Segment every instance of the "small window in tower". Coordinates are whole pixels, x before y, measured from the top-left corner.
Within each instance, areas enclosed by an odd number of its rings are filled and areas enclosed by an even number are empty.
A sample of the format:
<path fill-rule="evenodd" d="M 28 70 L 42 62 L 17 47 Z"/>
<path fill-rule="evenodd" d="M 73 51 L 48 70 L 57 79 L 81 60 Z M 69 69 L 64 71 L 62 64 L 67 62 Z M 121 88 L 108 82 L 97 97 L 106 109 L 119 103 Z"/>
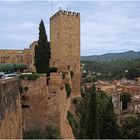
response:
<path fill-rule="evenodd" d="M 70 70 L 70 65 L 68 65 L 67 68 L 67 70 Z"/>

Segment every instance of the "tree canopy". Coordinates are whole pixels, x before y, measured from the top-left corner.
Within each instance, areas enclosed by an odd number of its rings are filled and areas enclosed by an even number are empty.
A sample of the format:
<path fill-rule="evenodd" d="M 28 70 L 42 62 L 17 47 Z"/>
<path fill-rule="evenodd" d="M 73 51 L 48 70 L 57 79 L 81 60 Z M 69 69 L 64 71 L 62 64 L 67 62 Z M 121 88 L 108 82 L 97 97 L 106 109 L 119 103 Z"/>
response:
<path fill-rule="evenodd" d="M 13 65 L 9 63 L 4 63 L 6 64 L 1 64 L 0 67 L 0 71 L 4 72 L 13 71 L 14 70 L 14 66 Z"/>

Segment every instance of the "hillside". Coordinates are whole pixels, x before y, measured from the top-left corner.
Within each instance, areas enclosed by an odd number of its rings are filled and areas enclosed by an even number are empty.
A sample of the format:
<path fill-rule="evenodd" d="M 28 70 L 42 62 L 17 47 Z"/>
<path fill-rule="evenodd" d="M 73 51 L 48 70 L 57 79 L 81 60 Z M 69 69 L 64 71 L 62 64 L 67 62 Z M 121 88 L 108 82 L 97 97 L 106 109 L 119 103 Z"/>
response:
<path fill-rule="evenodd" d="M 97 55 L 85 56 L 81 56 L 81 60 L 84 61 L 88 60 L 89 61 L 108 61 L 120 59 L 136 59 L 140 58 L 140 50 L 139 52 L 131 51 L 126 51 L 128 52 L 118 53 L 109 53 L 101 55 Z"/>

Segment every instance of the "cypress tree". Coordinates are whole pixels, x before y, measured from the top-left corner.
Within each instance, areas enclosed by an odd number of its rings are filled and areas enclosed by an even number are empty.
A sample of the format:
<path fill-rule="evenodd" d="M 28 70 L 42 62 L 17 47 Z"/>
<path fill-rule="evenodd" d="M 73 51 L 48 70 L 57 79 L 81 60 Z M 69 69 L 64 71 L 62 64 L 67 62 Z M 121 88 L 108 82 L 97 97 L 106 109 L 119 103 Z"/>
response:
<path fill-rule="evenodd" d="M 49 69 L 49 65 L 50 53 L 50 45 L 47 39 L 46 31 L 45 28 L 43 20 L 41 20 L 39 27 L 39 37 L 38 44 L 39 45 L 35 46 L 35 65 L 37 73 L 48 73 Z"/>
<path fill-rule="evenodd" d="M 85 131 L 85 138 L 90 139 L 98 138 L 97 129 L 98 128 L 97 125 L 97 117 L 96 119 L 97 115 L 96 116 L 97 112 L 96 114 L 97 109 L 96 96 L 96 89 L 94 85 L 91 89 L 90 94 L 90 95 L 87 106 L 86 122 Z"/>
<path fill-rule="evenodd" d="M 120 138 L 120 133 L 119 128 L 117 124 L 115 115 L 114 110 L 113 104 L 112 102 L 112 98 L 110 98 L 106 106 L 106 108 L 102 117 L 103 117 L 103 122 L 101 123 L 103 123 L 101 128 L 100 133 L 101 138 L 106 139 L 110 138 L 112 139 L 116 138 L 116 139 Z"/>

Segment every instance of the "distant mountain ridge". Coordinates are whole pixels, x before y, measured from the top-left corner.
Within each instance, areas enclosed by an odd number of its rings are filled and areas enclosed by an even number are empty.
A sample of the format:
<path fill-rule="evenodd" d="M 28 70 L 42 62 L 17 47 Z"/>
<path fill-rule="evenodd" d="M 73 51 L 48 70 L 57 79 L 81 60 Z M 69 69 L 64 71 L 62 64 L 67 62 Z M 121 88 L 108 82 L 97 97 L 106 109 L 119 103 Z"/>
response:
<path fill-rule="evenodd" d="M 101 55 L 97 55 L 85 56 L 81 56 L 81 60 L 84 61 L 89 61 L 87 60 L 92 61 L 108 61 L 120 59 L 136 59 L 140 58 L 140 51 L 137 52 L 133 51 L 126 51 L 128 52 L 116 53 L 109 53 Z"/>

